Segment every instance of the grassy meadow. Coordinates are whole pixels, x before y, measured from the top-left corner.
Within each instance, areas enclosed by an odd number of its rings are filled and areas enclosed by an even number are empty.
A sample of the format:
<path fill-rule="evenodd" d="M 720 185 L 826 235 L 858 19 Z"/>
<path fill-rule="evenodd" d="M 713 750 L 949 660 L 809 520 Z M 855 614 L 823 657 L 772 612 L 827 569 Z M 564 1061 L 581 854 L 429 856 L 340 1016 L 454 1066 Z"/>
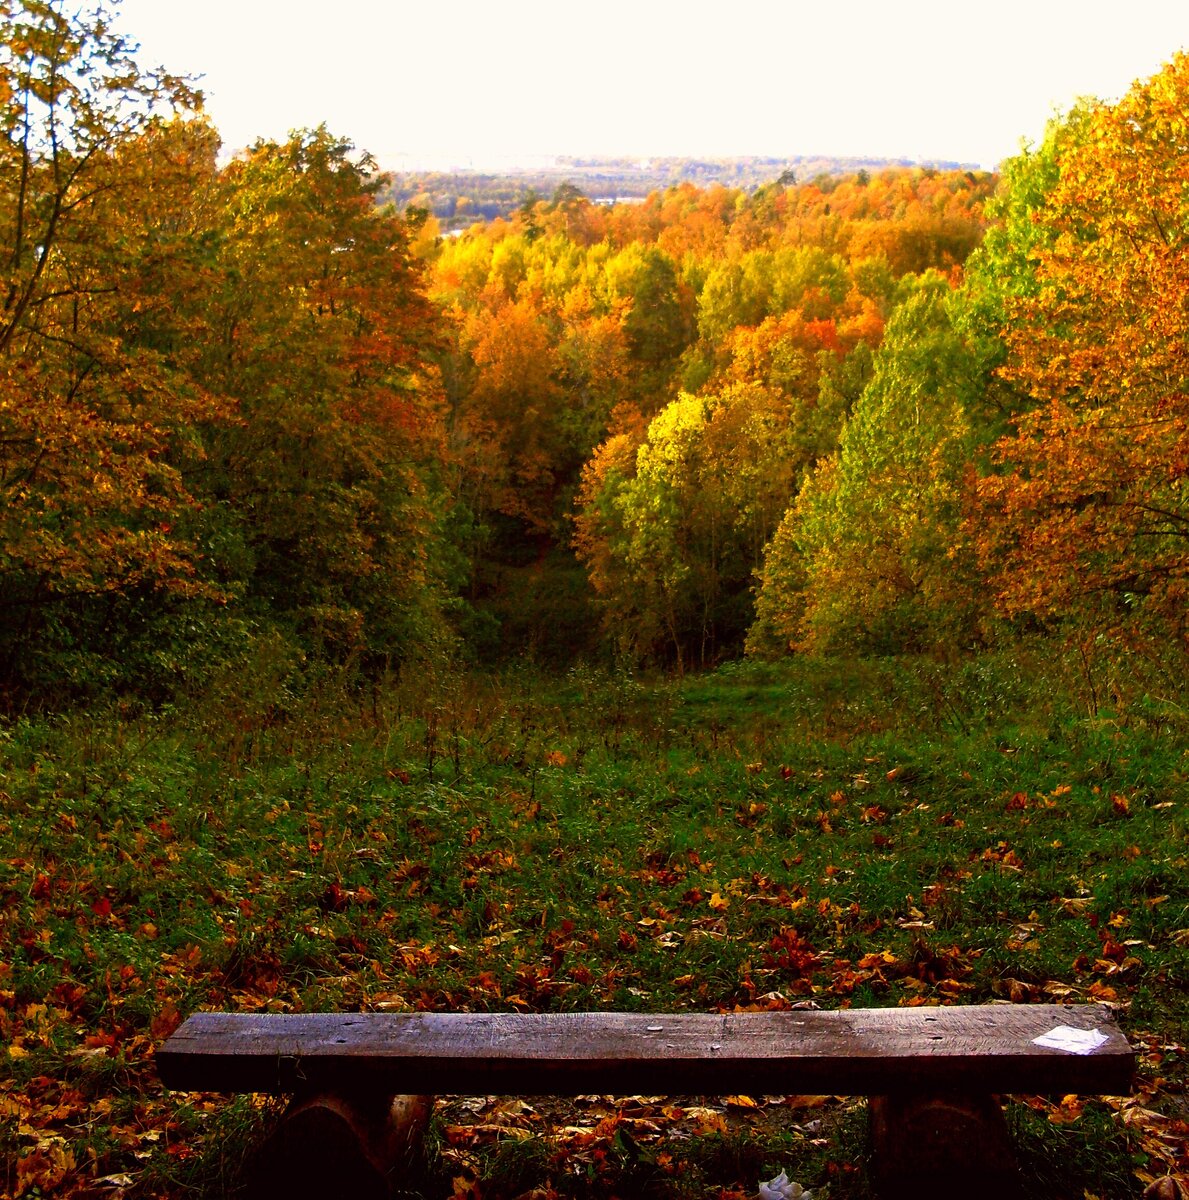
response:
<path fill-rule="evenodd" d="M 711 674 L 649 681 L 588 667 L 549 677 L 527 666 L 497 674 L 426 673 L 351 692 L 330 676 L 301 683 L 265 660 L 219 680 L 194 703 L 162 711 L 106 709 L 0 725 L 0 1039 L 8 1059 L 0 1086 L 0 1193 L 17 1196 L 210 1197 L 235 1193 L 246 1158 L 280 1111 L 275 1099 L 165 1093 L 154 1076 L 153 1049 L 190 1011 L 687 1009 L 700 1011 L 952 1003 L 1102 1001 L 1112 1005 L 1139 1055 L 1139 1078 L 1130 1098 L 1011 1098 L 1008 1109 L 1029 1197 L 1135 1197 L 1156 1178 L 1185 1174 L 1189 1110 L 1189 716 L 1150 695 L 1108 710 L 1107 689 L 1020 654 L 947 666 L 923 660 L 820 661 L 735 665 Z M 424 1169 L 408 1182 L 412 1195 L 746 1197 L 780 1170 L 833 1200 L 868 1195 L 863 1102 L 845 1097 L 591 1097 L 574 1105 L 523 1098 L 455 1098 L 438 1105 Z"/>

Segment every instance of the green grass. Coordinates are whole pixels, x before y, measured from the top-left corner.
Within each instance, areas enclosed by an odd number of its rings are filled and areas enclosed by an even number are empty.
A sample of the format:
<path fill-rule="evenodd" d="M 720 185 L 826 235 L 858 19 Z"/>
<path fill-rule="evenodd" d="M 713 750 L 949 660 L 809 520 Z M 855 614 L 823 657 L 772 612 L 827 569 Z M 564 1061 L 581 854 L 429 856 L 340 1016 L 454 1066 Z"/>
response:
<path fill-rule="evenodd" d="M 1164 716 L 1080 713 L 1037 671 L 1003 657 L 946 667 L 915 661 L 740 665 L 684 681 L 642 681 L 585 667 L 553 679 L 528 670 L 393 681 L 366 694 L 274 684 L 243 697 L 235 679 L 181 710 L 152 714 L 105 710 L 0 727 L 0 1029 L 11 1060 L 0 1090 L 0 1191 L 70 1195 L 110 1177 L 118 1195 L 225 1194 L 276 1108 L 248 1100 L 161 1093 L 150 1052 L 181 1016 L 196 1009 L 728 1009 L 814 1000 L 823 1006 L 1108 999 L 1143 1054 L 1139 1089 L 1129 1105 L 1091 1104 L 1068 1124 L 1054 1107 L 1011 1106 L 1030 1195 L 1125 1195 L 1178 1162 L 1167 1133 L 1186 1118 L 1184 1049 L 1189 1033 L 1189 738 Z M 866 1195 L 859 1105 L 831 1109 L 828 1138 L 805 1136 L 779 1104 L 754 1120 L 699 1132 L 658 1119 L 659 1137 L 621 1120 L 581 1147 L 556 1140 L 543 1122 L 526 1141 L 443 1147 L 422 1189 L 437 1195 L 465 1168 L 483 1175 L 485 1197 L 548 1189 L 567 1195 L 718 1195 L 785 1170 L 834 1197 Z"/>

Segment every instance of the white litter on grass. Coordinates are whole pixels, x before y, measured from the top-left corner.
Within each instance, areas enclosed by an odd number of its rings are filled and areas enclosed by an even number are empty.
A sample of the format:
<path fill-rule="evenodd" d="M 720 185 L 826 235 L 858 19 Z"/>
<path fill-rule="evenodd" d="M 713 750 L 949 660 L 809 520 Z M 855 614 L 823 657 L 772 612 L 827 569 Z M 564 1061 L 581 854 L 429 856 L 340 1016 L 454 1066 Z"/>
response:
<path fill-rule="evenodd" d="M 759 1187 L 759 1194 L 760 1200 L 812 1200 L 812 1192 L 803 1188 L 800 1183 L 790 1180 L 783 1170 L 778 1176 L 767 1182 L 760 1182 Z"/>
<path fill-rule="evenodd" d="M 1058 1026 L 1044 1034 L 1033 1039 L 1033 1044 L 1057 1049 L 1076 1054 L 1084 1055 L 1092 1053 L 1109 1040 L 1101 1031 L 1080 1029 L 1067 1026 Z"/>

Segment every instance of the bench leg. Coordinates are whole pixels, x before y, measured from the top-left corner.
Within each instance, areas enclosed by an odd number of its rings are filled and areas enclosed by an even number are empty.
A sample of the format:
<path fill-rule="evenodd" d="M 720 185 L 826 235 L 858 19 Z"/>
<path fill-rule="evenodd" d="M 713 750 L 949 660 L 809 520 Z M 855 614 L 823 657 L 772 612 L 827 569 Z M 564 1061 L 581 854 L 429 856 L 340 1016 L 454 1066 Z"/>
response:
<path fill-rule="evenodd" d="M 329 1197 L 357 1197 L 361 1200 L 388 1200 L 394 1179 L 409 1170 L 417 1160 L 432 1109 L 432 1097 L 366 1093 L 323 1093 L 295 1098 L 255 1162 L 247 1191 L 252 1200 L 325 1200 Z"/>
<path fill-rule="evenodd" d="M 1019 1193 L 1019 1179 L 1006 1125 L 999 1103 L 990 1095 L 904 1093 L 891 1096 L 872 1097 L 869 1103 L 873 1185 L 880 1200 L 924 1200 L 944 1196 L 951 1200 L 956 1194 L 964 1200 L 998 1200 Z"/>

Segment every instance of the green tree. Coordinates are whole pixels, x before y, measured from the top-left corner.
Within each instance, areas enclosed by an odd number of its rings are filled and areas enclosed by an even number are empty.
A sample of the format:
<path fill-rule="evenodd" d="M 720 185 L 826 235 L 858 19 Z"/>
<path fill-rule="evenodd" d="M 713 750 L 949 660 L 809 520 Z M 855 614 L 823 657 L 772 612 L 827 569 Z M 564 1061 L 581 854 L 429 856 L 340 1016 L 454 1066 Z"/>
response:
<path fill-rule="evenodd" d="M 727 260 L 711 266 L 698 299 L 698 331 L 703 341 L 713 346 L 720 345 L 736 327 L 757 325 L 767 312 L 771 291 L 771 255 L 751 253 L 740 261 Z"/>
<path fill-rule="evenodd" d="M 440 636 L 443 423 L 440 382 L 428 363 L 435 323 L 403 219 L 373 204 L 379 182 L 369 157 L 355 154 L 352 145 L 321 128 L 294 134 L 284 143 L 262 141 L 226 169 L 223 221 L 214 266 L 219 278 L 209 301 L 213 333 L 199 368 L 204 385 L 237 400 L 239 419 L 216 438 L 205 491 L 243 547 L 244 575 L 235 583 L 247 603 L 288 622 L 310 646 L 352 659 L 404 658 Z"/>
<path fill-rule="evenodd" d="M 825 461 L 804 485 L 776 535 L 762 571 L 756 623 L 748 646 L 756 653 L 782 653 L 792 647 L 816 651 L 847 649 L 878 651 L 937 649 L 967 642 L 976 635 L 978 613 L 970 548 L 959 535 L 963 513 L 964 477 L 976 438 L 966 410 L 983 385 L 978 363 L 952 325 L 950 287 L 937 275 L 923 277 L 914 296 L 894 313 L 874 363 L 874 374 L 842 432 L 837 457 Z"/>
<path fill-rule="evenodd" d="M 623 327 L 631 355 L 637 367 L 636 392 L 643 405 L 652 411 L 656 411 L 658 398 L 667 398 L 671 382 L 681 355 L 692 339 L 692 297 L 685 294 L 679 283 L 675 267 L 667 255 L 654 247 L 633 243 L 606 260 L 603 270 L 603 295 L 610 308 L 619 300 L 627 303 Z"/>

